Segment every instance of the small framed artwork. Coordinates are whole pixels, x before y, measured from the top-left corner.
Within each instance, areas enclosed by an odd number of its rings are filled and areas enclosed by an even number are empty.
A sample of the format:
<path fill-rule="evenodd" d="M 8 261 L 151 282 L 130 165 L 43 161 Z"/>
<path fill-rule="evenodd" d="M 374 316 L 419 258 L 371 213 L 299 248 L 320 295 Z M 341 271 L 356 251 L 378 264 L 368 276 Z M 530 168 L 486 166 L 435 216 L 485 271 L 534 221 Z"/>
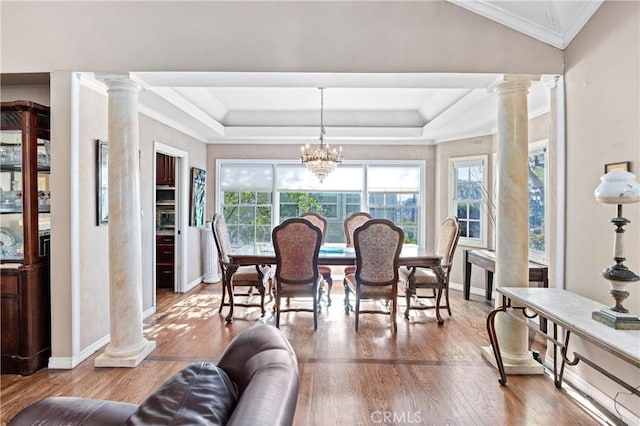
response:
<path fill-rule="evenodd" d="M 96 140 L 96 196 L 97 226 L 108 223 L 109 219 L 108 192 L 108 145 L 106 141 L 100 140 Z"/>
<path fill-rule="evenodd" d="M 617 171 L 630 171 L 630 163 L 631 162 L 627 161 L 625 162 L 609 163 L 605 164 L 605 174 L 610 172 Z"/>
<path fill-rule="evenodd" d="M 204 226 L 205 210 L 205 179 L 206 171 L 192 166 L 191 171 L 191 179 L 192 183 L 191 188 L 190 225 L 199 228 Z"/>

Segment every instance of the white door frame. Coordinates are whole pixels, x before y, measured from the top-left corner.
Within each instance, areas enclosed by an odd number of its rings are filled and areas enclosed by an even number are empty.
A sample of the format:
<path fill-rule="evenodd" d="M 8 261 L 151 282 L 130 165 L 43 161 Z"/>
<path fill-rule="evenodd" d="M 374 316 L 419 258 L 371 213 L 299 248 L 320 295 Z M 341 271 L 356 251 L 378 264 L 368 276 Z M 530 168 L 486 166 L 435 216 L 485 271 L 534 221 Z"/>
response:
<path fill-rule="evenodd" d="M 188 152 L 179 149 L 154 140 L 154 169 L 153 173 L 154 197 L 154 210 L 155 208 L 155 193 L 156 159 L 156 153 L 160 153 L 176 157 L 175 177 L 176 181 L 175 185 L 176 191 L 176 217 L 175 240 L 175 256 L 174 260 L 175 268 L 174 292 L 183 293 L 187 286 L 187 276 L 186 272 L 187 258 L 187 245 L 184 238 L 188 225 L 188 205 L 189 183 Z M 156 256 L 155 231 L 153 237 L 153 262 L 154 266 L 153 271 L 153 282 L 156 283 Z M 154 288 L 153 297 L 153 305 L 156 306 L 155 293 Z M 154 214 L 154 229 L 155 230 L 156 215 Z"/>

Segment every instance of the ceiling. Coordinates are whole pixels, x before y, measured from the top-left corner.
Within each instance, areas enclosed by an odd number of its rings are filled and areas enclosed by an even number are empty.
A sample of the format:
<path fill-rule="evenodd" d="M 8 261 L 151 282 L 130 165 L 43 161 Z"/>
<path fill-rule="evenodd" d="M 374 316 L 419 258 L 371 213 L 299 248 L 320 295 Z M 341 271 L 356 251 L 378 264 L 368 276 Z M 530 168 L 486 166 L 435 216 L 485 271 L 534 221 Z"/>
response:
<path fill-rule="evenodd" d="M 317 141 L 320 127 L 320 87 L 324 88 L 324 120 L 327 141 L 332 144 L 429 144 L 495 133 L 496 125 L 496 96 L 489 90 L 502 76 L 493 74 L 370 74 L 284 73 L 257 73 L 137 72 L 131 76 L 145 88 L 140 94 L 140 110 L 206 143 L 287 143 L 296 144 Z M 448 0 L 451 2 L 563 50 L 599 7 L 603 1 L 486 1 Z M 532 85 L 529 97 L 529 110 L 531 118 L 549 111 L 548 75 Z"/>

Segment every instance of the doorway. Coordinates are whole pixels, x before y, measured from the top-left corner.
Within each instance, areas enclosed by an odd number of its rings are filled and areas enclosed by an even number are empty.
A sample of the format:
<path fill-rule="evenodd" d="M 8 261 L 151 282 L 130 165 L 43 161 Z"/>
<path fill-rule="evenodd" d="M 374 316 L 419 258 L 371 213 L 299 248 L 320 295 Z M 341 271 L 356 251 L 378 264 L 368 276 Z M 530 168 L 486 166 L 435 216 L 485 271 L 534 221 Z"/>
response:
<path fill-rule="evenodd" d="M 153 303 L 156 307 L 156 291 L 160 288 L 167 288 L 174 292 L 179 293 L 183 292 L 186 287 L 186 276 L 185 272 L 186 259 L 184 233 L 186 226 L 188 202 L 187 198 L 188 190 L 188 152 L 154 141 L 154 204 L 155 208 L 153 244 L 154 250 L 154 288 Z"/>

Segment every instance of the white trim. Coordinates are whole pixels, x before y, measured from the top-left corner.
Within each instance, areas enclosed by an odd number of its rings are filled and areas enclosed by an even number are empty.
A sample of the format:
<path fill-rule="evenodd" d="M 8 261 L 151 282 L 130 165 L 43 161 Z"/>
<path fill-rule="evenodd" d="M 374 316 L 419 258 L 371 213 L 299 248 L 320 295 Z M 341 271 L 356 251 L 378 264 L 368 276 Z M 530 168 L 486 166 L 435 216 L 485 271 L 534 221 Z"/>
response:
<path fill-rule="evenodd" d="M 154 305 L 148 309 L 143 311 L 143 319 L 146 319 L 153 315 L 156 311 L 155 302 Z"/>
<path fill-rule="evenodd" d="M 70 265 L 71 319 L 71 353 L 77 358 L 76 354 L 81 351 L 80 336 L 81 332 L 80 327 L 80 255 L 80 201 L 79 197 L 80 189 L 80 86 L 82 79 L 82 73 L 71 73 L 70 125 Z"/>
<path fill-rule="evenodd" d="M 110 342 L 110 336 L 108 333 L 107 335 L 96 341 L 77 354 L 71 357 L 50 357 L 48 365 L 48 369 L 72 369 L 81 363 Z"/>
<path fill-rule="evenodd" d="M 559 76 L 557 80 L 556 93 L 556 123 L 557 133 L 556 148 L 557 152 L 556 157 L 556 186 L 555 190 L 556 196 L 556 228 L 555 245 L 556 249 L 555 270 L 555 288 L 565 288 L 565 251 L 566 235 L 565 231 L 566 203 L 566 141 L 565 134 L 566 130 L 565 113 L 565 93 L 564 76 Z"/>
<path fill-rule="evenodd" d="M 453 208 L 454 192 L 455 194 L 454 182 L 455 178 L 454 174 L 455 164 L 464 162 L 481 161 L 483 168 L 483 184 L 487 191 L 489 190 L 487 185 L 488 179 L 488 154 L 467 156 L 455 157 L 448 158 L 448 181 L 447 202 L 449 215 L 457 217 L 457 213 Z M 481 239 L 474 239 L 461 236 L 458 244 L 466 246 L 486 248 L 488 243 L 488 224 L 489 216 L 487 203 L 481 200 L 481 207 L 482 209 L 480 222 L 481 228 Z"/>
<path fill-rule="evenodd" d="M 190 282 L 185 286 L 182 292 L 185 293 L 192 289 L 204 281 L 204 275 L 201 275 L 201 276 Z"/>

